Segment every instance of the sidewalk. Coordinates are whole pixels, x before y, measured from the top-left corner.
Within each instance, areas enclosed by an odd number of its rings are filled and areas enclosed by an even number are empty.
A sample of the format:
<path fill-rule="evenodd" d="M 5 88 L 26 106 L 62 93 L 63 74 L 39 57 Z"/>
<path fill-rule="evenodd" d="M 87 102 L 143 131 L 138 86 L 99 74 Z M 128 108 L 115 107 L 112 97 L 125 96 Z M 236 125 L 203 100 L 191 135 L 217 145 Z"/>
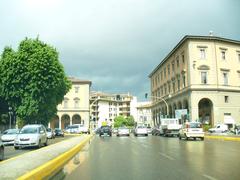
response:
<path fill-rule="evenodd" d="M 57 157 L 70 150 L 83 141 L 90 136 L 88 135 L 83 135 L 81 136 L 77 136 L 61 142 L 51 145 L 45 147 L 38 150 L 32 151 L 16 157 L 0 162 L 0 179 L 16 179 L 25 174 L 52 160 Z"/>

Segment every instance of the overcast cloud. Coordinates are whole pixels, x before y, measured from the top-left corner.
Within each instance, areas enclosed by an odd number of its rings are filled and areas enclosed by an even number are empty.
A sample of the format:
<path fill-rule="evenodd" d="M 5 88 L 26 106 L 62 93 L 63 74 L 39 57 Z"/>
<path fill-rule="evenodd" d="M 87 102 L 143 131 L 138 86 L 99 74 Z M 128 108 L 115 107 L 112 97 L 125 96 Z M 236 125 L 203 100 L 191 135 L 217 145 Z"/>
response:
<path fill-rule="evenodd" d="M 233 39 L 240 40 L 240 13 L 239 9 L 240 5 L 240 0 L 131 0 L 20 0 L 0 0 L 0 48 L 1 52 L 6 45 L 16 48 L 19 42 L 26 37 L 35 38 L 39 35 L 40 39 L 57 48 L 60 55 L 60 60 L 64 67 L 67 75 L 76 77 L 92 81 L 92 90 L 97 90 L 114 93 L 129 92 L 142 100 L 145 92 L 150 92 L 150 82 L 148 76 L 151 72 L 177 43 L 186 35 L 207 35 L 210 30 L 214 31 L 214 35 Z"/>

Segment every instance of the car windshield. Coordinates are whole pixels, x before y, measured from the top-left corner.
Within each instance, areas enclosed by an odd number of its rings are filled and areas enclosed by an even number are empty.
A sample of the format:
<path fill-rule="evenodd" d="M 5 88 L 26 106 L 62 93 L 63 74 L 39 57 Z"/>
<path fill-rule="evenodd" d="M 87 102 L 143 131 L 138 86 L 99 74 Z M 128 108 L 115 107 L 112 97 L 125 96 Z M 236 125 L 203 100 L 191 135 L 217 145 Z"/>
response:
<path fill-rule="evenodd" d="M 25 127 L 27 128 L 23 128 L 20 132 L 20 134 L 34 134 L 38 132 L 38 128 L 36 127 Z"/>
<path fill-rule="evenodd" d="M 2 134 L 17 134 L 18 132 L 18 130 L 16 129 L 10 129 L 6 131 Z"/>
<path fill-rule="evenodd" d="M 199 123 L 190 123 L 190 128 L 201 128 L 201 124 Z"/>

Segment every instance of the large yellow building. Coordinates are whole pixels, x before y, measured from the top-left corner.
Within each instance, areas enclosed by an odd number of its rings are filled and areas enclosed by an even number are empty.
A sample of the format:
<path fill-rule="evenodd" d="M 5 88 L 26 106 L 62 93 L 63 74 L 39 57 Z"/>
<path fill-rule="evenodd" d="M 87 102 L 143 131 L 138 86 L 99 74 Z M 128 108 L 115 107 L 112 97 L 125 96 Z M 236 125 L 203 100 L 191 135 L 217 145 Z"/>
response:
<path fill-rule="evenodd" d="M 89 127 L 90 107 L 89 102 L 91 81 L 85 80 L 80 80 L 76 78 L 72 77 L 69 77 L 69 79 L 72 83 L 72 87 L 68 93 L 64 96 L 64 99 L 62 103 L 58 105 L 57 110 L 58 110 L 57 115 L 54 119 L 55 120 L 51 121 L 50 126 L 52 128 L 59 128 L 63 129 L 67 127 L 68 125 L 77 124 L 83 124 L 87 127 Z"/>
<path fill-rule="evenodd" d="M 168 115 L 171 117 L 175 117 L 175 110 L 186 109 L 188 113 L 187 117 L 193 121 L 197 120 L 214 125 L 220 123 L 228 124 L 231 126 L 235 123 L 240 123 L 240 41 L 211 36 L 185 36 L 151 73 L 149 76 L 151 80 L 151 92 L 153 104 L 152 109 L 153 119 L 155 124 L 159 123 L 160 116 Z"/>

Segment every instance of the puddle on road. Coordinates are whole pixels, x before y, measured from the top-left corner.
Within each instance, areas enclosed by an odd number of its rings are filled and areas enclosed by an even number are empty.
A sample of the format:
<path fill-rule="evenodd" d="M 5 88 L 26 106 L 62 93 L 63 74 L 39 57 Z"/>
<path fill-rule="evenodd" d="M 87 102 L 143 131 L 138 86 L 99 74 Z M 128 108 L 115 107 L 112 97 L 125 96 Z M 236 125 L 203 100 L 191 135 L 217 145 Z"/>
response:
<path fill-rule="evenodd" d="M 89 148 L 91 141 L 88 142 L 90 143 L 87 143 L 79 153 L 78 153 L 70 160 L 68 162 L 61 170 L 56 173 L 53 177 L 49 178 L 51 180 L 61 180 L 65 179 L 66 176 L 70 174 L 84 162 L 89 155 Z"/>

